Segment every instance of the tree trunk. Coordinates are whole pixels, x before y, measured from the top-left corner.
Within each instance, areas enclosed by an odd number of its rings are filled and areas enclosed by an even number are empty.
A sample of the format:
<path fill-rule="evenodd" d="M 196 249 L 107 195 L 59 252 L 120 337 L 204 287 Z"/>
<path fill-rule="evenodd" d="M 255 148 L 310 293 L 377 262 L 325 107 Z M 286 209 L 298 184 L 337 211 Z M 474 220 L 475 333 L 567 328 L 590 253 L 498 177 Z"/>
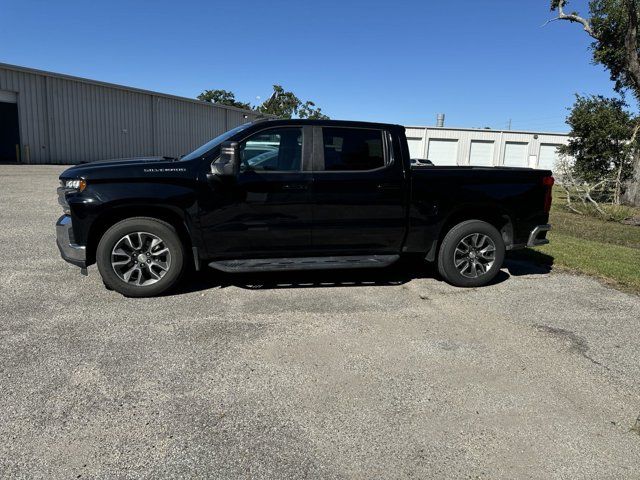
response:
<path fill-rule="evenodd" d="M 636 149 L 634 152 L 633 173 L 632 177 L 626 182 L 626 187 L 623 202 L 631 206 L 640 207 L 640 152 Z"/>

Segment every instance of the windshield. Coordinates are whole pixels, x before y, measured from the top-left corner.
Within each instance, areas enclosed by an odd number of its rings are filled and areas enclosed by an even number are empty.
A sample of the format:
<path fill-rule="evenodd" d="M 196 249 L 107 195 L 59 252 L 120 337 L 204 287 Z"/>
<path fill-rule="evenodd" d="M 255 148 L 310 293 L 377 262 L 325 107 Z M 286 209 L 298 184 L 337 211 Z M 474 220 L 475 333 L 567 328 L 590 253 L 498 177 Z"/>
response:
<path fill-rule="evenodd" d="M 236 134 L 248 128 L 252 123 L 245 123 L 216 137 L 198 148 L 192 152 L 186 155 L 181 158 L 182 161 L 195 159 L 201 157 L 214 148 L 223 142 L 234 136 Z"/>

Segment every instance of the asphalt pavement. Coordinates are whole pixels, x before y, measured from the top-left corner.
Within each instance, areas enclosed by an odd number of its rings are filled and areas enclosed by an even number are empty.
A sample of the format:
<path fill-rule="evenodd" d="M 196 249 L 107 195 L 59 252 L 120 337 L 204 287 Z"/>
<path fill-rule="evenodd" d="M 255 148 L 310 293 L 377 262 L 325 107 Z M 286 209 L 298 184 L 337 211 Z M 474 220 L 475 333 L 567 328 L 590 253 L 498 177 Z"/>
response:
<path fill-rule="evenodd" d="M 61 212 L 56 200 L 57 177 L 63 166 L 0 166 L 0 478 L 178 478 L 197 477 L 243 479 L 354 478 L 604 479 L 640 478 L 640 436 L 634 426 L 640 411 L 640 297 L 615 290 L 587 277 L 545 271 L 525 263 L 510 262 L 493 285 L 477 289 L 457 289 L 438 280 L 431 270 L 410 262 L 383 270 L 269 274 L 236 276 L 209 272 L 189 280 L 175 293 L 160 298 L 128 299 L 105 289 L 94 266 L 86 277 L 60 259 L 55 243 L 55 222 Z"/>

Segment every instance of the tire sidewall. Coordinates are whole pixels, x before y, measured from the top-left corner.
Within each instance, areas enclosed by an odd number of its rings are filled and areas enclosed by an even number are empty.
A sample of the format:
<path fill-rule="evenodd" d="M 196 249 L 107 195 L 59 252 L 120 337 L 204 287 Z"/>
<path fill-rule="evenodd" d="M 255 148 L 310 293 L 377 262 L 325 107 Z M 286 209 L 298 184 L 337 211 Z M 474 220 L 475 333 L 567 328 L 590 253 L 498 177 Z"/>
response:
<path fill-rule="evenodd" d="M 483 286 L 491 282 L 502 268 L 505 256 L 505 248 L 504 241 L 499 231 L 492 225 L 486 222 L 479 220 L 468 220 L 453 227 L 446 235 L 443 241 L 439 252 L 438 261 L 438 268 L 439 272 L 447 282 L 460 287 L 476 287 Z M 495 261 L 489 271 L 485 274 L 476 278 L 469 278 L 462 275 L 455 266 L 454 259 L 455 250 L 460 241 L 465 237 L 474 233 L 478 233 L 486 235 L 493 241 L 496 247 Z"/>
<path fill-rule="evenodd" d="M 155 296 L 167 290 L 176 284 L 182 274 L 184 263 L 184 248 L 175 229 L 170 224 L 153 219 L 143 218 L 133 218 L 119 222 L 107 230 L 99 242 L 96 253 L 96 264 L 106 286 L 126 296 L 137 297 Z M 111 253 L 116 243 L 124 236 L 138 231 L 151 233 L 161 238 L 171 253 L 171 266 L 168 272 L 156 283 L 146 286 L 137 286 L 126 283 L 117 276 L 111 264 Z"/>

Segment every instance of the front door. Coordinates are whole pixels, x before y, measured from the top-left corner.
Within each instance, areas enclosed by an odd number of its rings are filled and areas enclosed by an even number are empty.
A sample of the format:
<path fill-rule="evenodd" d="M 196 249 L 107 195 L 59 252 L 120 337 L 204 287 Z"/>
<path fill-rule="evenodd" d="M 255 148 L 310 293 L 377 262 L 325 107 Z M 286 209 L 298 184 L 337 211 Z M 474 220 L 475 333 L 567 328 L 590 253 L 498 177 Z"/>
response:
<path fill-rule="evenodd" d="M 202 202 L 201 226 L 209 255 L 214 258 L 240 259 L 245 258 L 305 256 L 311 248 L 311 207 L 309 203 L 309 190 L 312 180 L 312 172 L 304 170 L 310 159 L 310 149 L 311 135 L 307 135 L 307 128 L 293 126 L 268 128 L 253 134 L 239 143 L 241 166 L 238 177 L 215 179 L 211 180 L 209 197 Z"/>
<path fill-rule="evenodd" d="M 316 127 L 314 133 L 314 174 L 311 198 L 313 205 L 313 247 L 320 255 L 399 254 L 406 230 L 405 179 L 399 148 L 393 148 L 391 137 L 385 130 L 361 128 L 331 127 Z"/>
<path fill-rule="evenodd" d="M 17 103 L 0 102 L 0 162 L 19 162 L 19 152 L 20 140 L 19 133 L 18 112 Z"/>

